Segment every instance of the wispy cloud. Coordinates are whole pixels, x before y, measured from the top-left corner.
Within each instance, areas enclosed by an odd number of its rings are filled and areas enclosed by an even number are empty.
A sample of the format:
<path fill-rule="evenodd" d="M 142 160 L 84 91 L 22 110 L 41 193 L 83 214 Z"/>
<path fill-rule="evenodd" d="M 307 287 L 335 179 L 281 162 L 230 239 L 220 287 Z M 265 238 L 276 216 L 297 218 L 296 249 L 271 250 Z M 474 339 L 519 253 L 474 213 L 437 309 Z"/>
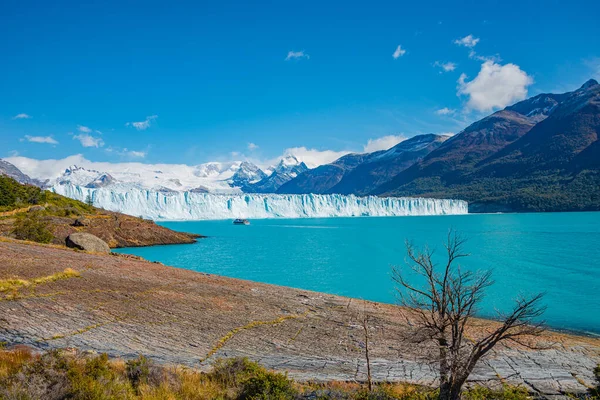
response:
<path fill-rule="evenodd" d="M 402 48 L 401 44 L 400 46 L 399 44 L 392 55 L 393 59 L 397 59 L 402 56 L 406 53 L 406 50 Z"/>
<path fill-rule="evenodd" d="M 445 62 L 435 61 L 434 66 L 434 67 L 438 67 L 443 71 L 440 71 L 440 73 L 445 72 L 450 72 L 455 70 L 457 65 L 455 63 L 451 62 Z"/>
<path fill-rule="evenodd" d="M 306 59 L 310 59 L 310 56 L 303 50 L 301 51 L 289 51 L 285 59 L 285 61 L 296 60 L 305 58 Z"/>
<path fill-rule="evenodd" d="M 57 142 L 52 136 L 35 136 L 25 135 L 25 137 L 20 141 L 26 141 L 34 143 L 54 144 L 58 144 L 58 140 Z"/>
<path fill-rule="evenodd" d="M 143 151 L 139 151 L 131 150 L 127 151 L 125 148 L 126 152 L 126 154 L 132 157 L 139 158 L 145 158 L 147 154 L 147 152 Z"/>
<path fill-rule="evenodd" d="M 147 151 L 135 150 L 130 150 L 126 148 L 124 148 L 120 149 L 120 148 L 109 147 L 104 150 L 108 153 L 116 154 L 120 156 L 131 158 L 145 158 L 147 154 Z"/>
<path fill-rule="evenodd" d="M 374 139 L 369 139 L 367 143 L 363 148 L 363 152 L 368 153 L 381 150 L 386 150 L 407 139 L 404 135 L 389 135 L 378 138 Z"/>
<path fill-rule="evenodd" d="M 90 133 L 93 131 L 88 127 L 79 125 L 78 124 L 77 129 L 80 132 L 86 133 Z"/>
<path fill-rule="evenodd" d="M 475 47 L 480 40 L 480 39 L 473 36 L 473 35 L 470 34 L 462 38 L 458 39 L 455 40 L 454 43 L 460 46 L 471 48 Z"/>
<path fill-rule="evenodd" d="M 600 79 L 600 57 L 592 57 L 594 58 L 585 59 L 584 62 L 585 65 L 591 72 L 592 77 L 596 79 Z"/>
<path fill-rule="evenodd" d="M 96 148 L 104 146 L 104 142 L 101 138 L 95 137 L 92 136 L 86 133 L 80 133 L 82 134 L 74 135 L 73 138 L 79 141 L 83 147 L 94 147 Z"/>
<path fill-rule="evenodd" d="M 502 59 L 498 54 L 491 56 L 483 56 L 478 54 L 475 50 L 471 49 L 469 53 L 469 58 L 480 61 L 484 62 L 487 61 L 492 61 L 498 63 L 502 61 Z"/>
<path fill-rule="evenodd" d="M 139 131 L 148 129 L 151 125 L 153 121 L 157 119 L 159 117 L 156 115 L 152 115 L 147 117 L 144 121 L 132 122 L 128 122 L 124 125 L 127 126 L 132 126 Z"/>
<path fill-rule="evenodd" d="M 254 143 L 248 143 L 247 148 L 249 149 L 247 150 L 253 151 L 259 148 L 259 146 Z"/>
<path fill-rule="evenodd" d="M 491 61 L 487 61 L 482 64 L 478 74 L 472 81 L 466 82 L 467 75 L 463 73 L 458 80 L 458 86 L 457 95 L 464 95 L 468 97 L 466 110 L 490 111 L 496 108 L 501 108 L 523 99 L 527 98 L 528 88 L 533 82 L 533 78 L 530 76 L 517 65 L 511 63 L 503 65 Z"/>
<path fill-rule="evenodd" d="M 11 119 L 15 120 L 20 119 L 30 119 L 33 117 L 25 113 L 21 113 L 16 115 Z"/>
<path fill-rule="evenodd" d="M 439 115 L 452 115 L 454 114 L 456 110 L 448 108 L 449 107 L 443 107 L 445 108 L 438 109 L 435 113 Z"/>

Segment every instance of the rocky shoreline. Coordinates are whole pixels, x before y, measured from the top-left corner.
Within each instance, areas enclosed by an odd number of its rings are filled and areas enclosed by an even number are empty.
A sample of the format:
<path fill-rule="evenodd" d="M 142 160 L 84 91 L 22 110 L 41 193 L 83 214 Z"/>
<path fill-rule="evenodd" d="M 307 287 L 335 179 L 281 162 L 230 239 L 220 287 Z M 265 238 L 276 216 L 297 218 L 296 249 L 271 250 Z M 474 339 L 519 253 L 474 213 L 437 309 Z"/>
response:
<path fill-rule="evenodd" d="M 362 320 L 368 313 L 372 375 L 377 381 L 402 381 L 432 385 L 436 379 L 435 369 L 420 357 L 425 350 L 400 340 L 406 324 L 401 307 L 193 272 L 123 256 L 91 254 L 69 249 L 3 239 L 0 243 L 0 279 L 15 278 L 46 283 L 22 287 L 0 293 L 0 339 L 10 344 L 24 344 L 40 350 L 71 347 L 128 358 L 143 354 L 159 362 L 206 368 L 218 357 L 246 356 L 270 368 L 288 372 L 291 377 L 301 380 L 322 380 L 363 381 L 366 377 Z M 519 384 L 548 397 L 571 393 L 584 393 L 594 382 L 593 369 L 600 361 L 600 339 L 548 331 L 541 340 L 550 345 L 548 350 L 532 350 L 514 345 L 500 348 L 480 365 L 471 378 L 471 382 L 492 385 L 504 383 Z M 39 277 L 54 276 L 69 267 L 80 275 L 68 279 L 44 280 Z M 471 333 L 485 332 L 494 322 L 479 320 Z"/>

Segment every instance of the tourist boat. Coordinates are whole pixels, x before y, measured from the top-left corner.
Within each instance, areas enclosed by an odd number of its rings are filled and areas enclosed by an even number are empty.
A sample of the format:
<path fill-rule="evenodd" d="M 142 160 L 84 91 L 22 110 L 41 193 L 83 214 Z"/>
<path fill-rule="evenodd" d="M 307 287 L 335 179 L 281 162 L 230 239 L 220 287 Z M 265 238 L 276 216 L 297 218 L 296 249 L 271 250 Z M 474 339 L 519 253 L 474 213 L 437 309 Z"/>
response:
<path fill-rule="evenodd" d="M 245 219 L 238 219 L 240 218 L 236 219 L 233 222 L 234 225 L 248 225 L 250 224 L 249 220 Z"/>

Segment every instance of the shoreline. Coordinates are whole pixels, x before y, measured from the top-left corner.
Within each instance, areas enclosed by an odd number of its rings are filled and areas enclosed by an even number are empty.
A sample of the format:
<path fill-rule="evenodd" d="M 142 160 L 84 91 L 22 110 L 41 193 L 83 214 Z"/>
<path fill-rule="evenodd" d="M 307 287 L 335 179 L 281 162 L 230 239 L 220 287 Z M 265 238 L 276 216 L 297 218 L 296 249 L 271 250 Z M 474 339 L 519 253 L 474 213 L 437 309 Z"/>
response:
<path fill-rule="evenodd" d="M 350 300 L 360 301 L 364 301 L 392 306 L 401 307 L 397 303 L 364 299 L 331 292 L 319 291 L 293 286 L 272 283 L 256 280 L 242 278 L 212 273 L 211 272 L 199 271 L 177 266 L 165 264 L 161 261 L 154 261 L 146 259 L 144 257 L 133 254 L 117 252 L 112 251 L 118 249 L 111 249 L 112 253 L 121 256 L 131 256 L 147 262 L 160 264 L 168 267 L 205 275 L 218 277 L 226 279 L 238 280 L 254 284 L 269 285 L 281 288 L 304 291 L 313 293 L 317 295 L 327 295 L 334 296 Z M 600 332 L 596 333 L 572 328 L 565 328 L 555 327 L 548 325 L 547 330 L 555 333 L 595 339 L 600 339 Z M 155 247 L 172 246 L 175 244 L 166 244 L 164 245 L 136 246 L 131 248 L 148 247 Z M 493 322 L 497 321 L 492 318 L 484 316 L 478 316 L 477 319 Z M 128 248 L 117 248 L 122 251 Z M 203 238 L 208 238 L 211 236 L 206 236 Z"/>
<path fill-rule="evenodd" d="M 55 274 L 69 267 L 79 272 L 81 277 L 59 280 L 37 286 L 34 292 L 24 287 L 16 298 L 0 301 L 0 309 L 6 317 L 6 325 L 0 327 L 3 340 L 43 349 L 72 347 L 106 353 L 116 357 L 131 358 L 141 353 L 161 363 L 207 368 L 218 357 L 247 356 L 269 368 L 288 372 L 290 376 L 303 380 L 364 380 L 366 371 L 361 341 L 360 319 L 364 312 L 368 312 L 372 339 L 371 357 L 373 377 L 378 381 L 433 383 L 436 378 L 435 372 L 419 359 L 424 350 L 399 340 L 405 325 L 401 307 L 397 306 L 201 273 L 122 256 L 92 254 L 69 249 L 3 239 L 0 243 L 0 278 L 15 277 L 30 279 Z M 491 384 L 504 381 L 524 385 L 535 392 L 557 394 L 566 391 L 581 393 L 587 390 L 581 382 L 593 384 L 593 369 L 600 361 L 600 339 L 549 331 L 542 339 L 557 345 L 550 351 L 534 351 L 513 346 L 501 347 L 477 369 L 471 380 Z M 474 320 L 473 334 L 492 325 L 494 321 Z"/>

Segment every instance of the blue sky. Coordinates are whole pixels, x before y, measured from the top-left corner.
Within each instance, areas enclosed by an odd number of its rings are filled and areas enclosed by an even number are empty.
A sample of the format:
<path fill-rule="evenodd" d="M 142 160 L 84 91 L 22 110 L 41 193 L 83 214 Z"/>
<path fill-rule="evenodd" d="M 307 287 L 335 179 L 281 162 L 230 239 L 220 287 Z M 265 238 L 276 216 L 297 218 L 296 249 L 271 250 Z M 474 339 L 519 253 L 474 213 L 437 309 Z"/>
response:
<path fill-rule="evenodd" d="M 94 161 L 198 164 L 205 161 L 245 158 L 266 161 L 290 151 L 325 162 L 340 152 L 373 149 L 419 133 L 457 132 L 474 120 L 520 98 L 542 92 L 571 90 L 600 74 L 600 1 L 555 1 L 383 2 L 344 2 L 300 1 L 262 2 L 146 2 L 36 2 L 4 0 L 0 6 L 0 157 L 19 156 L 39 159 L 62 158 L 77 154 Z"/>

